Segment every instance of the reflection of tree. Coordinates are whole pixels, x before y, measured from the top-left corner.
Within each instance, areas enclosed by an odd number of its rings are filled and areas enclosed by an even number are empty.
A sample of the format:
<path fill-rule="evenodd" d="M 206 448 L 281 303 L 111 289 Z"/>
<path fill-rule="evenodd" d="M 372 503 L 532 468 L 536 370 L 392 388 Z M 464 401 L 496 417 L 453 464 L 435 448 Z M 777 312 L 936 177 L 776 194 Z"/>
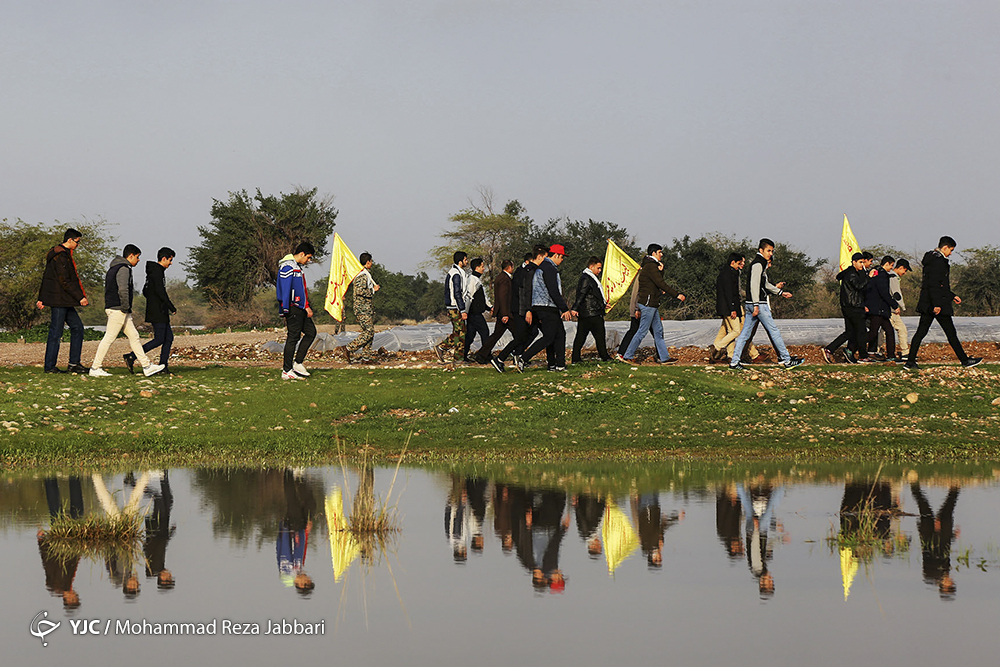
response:
<path fill-rule="evenodd" d="M 951 545 L 958 533 L 955 528 L 953 515 L 959 492 L 959 486 L 951 486 L 939 511 L 935 515 L 918 482 L 911 485 L 911 492 L 918 506 L 920 514 L 918 528 L 922 551 L 922 566 L 924 582 L 937 585 L 941 599 L 954 599 L 957 587 L 950 575 L 951 562 L 950 557 Z"/>
<path fill-rule="evenodd" d="M 226 537 L 234 543 L 245 546 L 252 541 L 258 549 L 275 539 L 280 521 L 285 515 L 287 505 L 283 470 L 198 470 L 193 473 L 192 486 L 201 496 L 201 505 L 212 513 L 211 523 L 214 537 Z M 315 497 L 323 497 L 322 480 L 306 474 L 301 482 L 310 488 Z"/>

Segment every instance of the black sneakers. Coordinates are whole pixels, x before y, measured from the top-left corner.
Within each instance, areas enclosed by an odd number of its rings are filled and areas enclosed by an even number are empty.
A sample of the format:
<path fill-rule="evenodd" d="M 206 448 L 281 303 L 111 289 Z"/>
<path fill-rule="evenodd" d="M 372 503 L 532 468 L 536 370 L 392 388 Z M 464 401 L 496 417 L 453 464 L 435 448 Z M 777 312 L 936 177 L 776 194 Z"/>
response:
<path fill-rule="evenodd" d="M 130 373 L 130 374 L 134 374 L 134 366 L 137 359 L 136 355 L 132 352 L 123 355 L 123 359 Z"/>
<path fill-rule="evenodd" d="M 970 357 L 961 363 L 965 367 L 973 367 L 978 365 L 983 362 L 983 357 Z"/>

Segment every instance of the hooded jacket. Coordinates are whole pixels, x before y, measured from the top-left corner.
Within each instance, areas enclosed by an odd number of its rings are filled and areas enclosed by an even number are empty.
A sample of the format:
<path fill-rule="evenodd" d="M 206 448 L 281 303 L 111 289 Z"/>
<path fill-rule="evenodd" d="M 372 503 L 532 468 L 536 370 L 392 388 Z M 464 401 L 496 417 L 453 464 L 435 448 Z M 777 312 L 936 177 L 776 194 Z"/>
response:
<path fill-rule="evenodd" d="M 950 262 L 939 250 L 935 249 L 926 253 L 922 259 L 923 271 L 921 290 L 916 310 L 922 314 L 932 314 L 935 307 L 941 307 L 940 315 L 952 315 L 954 311 L 953 306 L 953 299 L 955 295 L 950 288 Z"/>
<path fill-rule="evenodd" d="M 105 309 L 118 310 L 127 313 L 132 313 L 132 301 L 134 292 L 132 266 L 124 257 L 116 256 L 111 262 L 105 277 Z"/>
<path fill-rule="evenodd" d="M 165 286 L 165 268 L 157 261 L 147 261 L 145 267 L 145 281 L 142 291 L 143 296 L 146 297 L 146 310 L 145 319 L 147 323 L 168 323 L 170 314 L 175 313 L 176 309 L 168 296 Z"/>
<path fill-rule="evenodd" d="M 292 254 L 288 254 L 280 261 L 276 286 L 276 293 L 280 314 L 285 315 L 289 313 L 291 307 L 294 306 L 304 310 L 309 307 L 308 297 L 304 275 L 301 268 Z"/>
<path fill-rule="evenodd" d="M 46 262 L 38 297 L 38 301 L 49 307 L 80 307 L 80 301 L 86 297 L 71 251 L 60 243 L 53 248 L 46 254 Z"/>

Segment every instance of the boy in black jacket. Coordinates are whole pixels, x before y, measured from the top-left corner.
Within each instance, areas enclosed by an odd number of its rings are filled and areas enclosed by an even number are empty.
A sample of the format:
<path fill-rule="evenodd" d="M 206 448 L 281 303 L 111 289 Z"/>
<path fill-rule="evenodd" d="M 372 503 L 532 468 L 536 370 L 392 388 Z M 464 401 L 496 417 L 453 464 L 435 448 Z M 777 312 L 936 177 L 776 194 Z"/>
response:
<path fill-rule="evenodd" d="M 929 330 L 931 323 L 936 319 L 942 327 L 953 350 L 963 366 L 972 367 L 982 362 L 982 357 L 969 357 L 965 352 L 958 337 L 952 318 L 953 312 L 953 304 L 960 305 L 962 300 L 950 290 L 950 267 L 948 258 L 957 245 L 951 236 L 942 236 L 937 249 L 927 252 L 923 258 L 923 273 L 921 289 L 917 308 L 920 318 L 917 331 L 911 343 L 909 355 L 904 368 L 915 371 L 919 368 L 916 362 L 919 346 Z"/>
<path fill-rule="evenodd" d="M 82 286 L 73 257 L 73 252 L 79 244 L 83 234 L 71 228 L 64 233 L 63 242 L 50 250 L 46 257 L 46 264 L 36 305 L 40 310 L 47 306 L 52 311 L 44 361 L 44 373 L 64 373 L 56 366 L 65 324 L 70 326 L 69 372 L 86 373 L 90 370 L 80 364 L 84 334 L 84 327 L 76 308 L 88 306 L 89 302 Z"/>
<path fill-rule="evenodd" d="M 572 349 L 572 364 L 581 363 L 581 349 L 589 333 L 593 335 L 599 356 L 602 361 L 610 361 L 606 345 L 605 317 L 606 303 L 599 277 L 603 266 L 602 261 L 594 255 L 588 258 L 587 268 L 583 272 L 578 282 L 575 301 L 571 310 L 578 311 L 577 330 Z"/>
<path fill-rule="evenodd" d="M 170 267 L 176 254 L 171 248 L 163 247 L 157 252 L 157 261 L 146 261 L 146 278 L 142 293 L 146 300 L 146 310 L 145 319 L 153 328 L 153 339 L 144 344 L 142 350 L 147 353 L 156 348 L 161 347 L 159 363 L 164 366 L 163 374 L 169 374 L 168 362 L 174 337 L 170 323 L 170 315 L 177 312 L 167 293 L 165 286 L 165 270 Z M 123 357 L 130 371 L 134 368 L 136 357 L 131 351 Z"/>
<path fill-rule="evenodd" d="M 833 354 L 845 339 L 848 343 L 844 359 L 849 363 L 868 363 L 867 342 L 867 329 L 865 319 L 865 291 L 870 277 L 864 266 L 864 258 L 862 253 L 855 253 L 852 257 L 852 265 L 840 272 L 836 277 L 841 283 L 840 296 L 840 304 L 845 323 L 845 332 L 821 350 L 824 358 L 829 364 L 834 362 Z M 853 357 L 856 350 L 858 358 Z"/>

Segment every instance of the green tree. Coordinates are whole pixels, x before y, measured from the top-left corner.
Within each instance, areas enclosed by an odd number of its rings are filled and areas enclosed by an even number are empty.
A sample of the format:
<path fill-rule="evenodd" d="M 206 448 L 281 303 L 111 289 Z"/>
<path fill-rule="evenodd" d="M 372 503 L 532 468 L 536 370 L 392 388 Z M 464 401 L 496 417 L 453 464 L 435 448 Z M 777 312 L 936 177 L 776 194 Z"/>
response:
<path fill-rule="evenodd" d="M 470 258 L 482 257 L 490 271 L 500 271 L 500 261 L 522 255 L 533 222 L 518 200 L 511 200 L 499 211 L 495 209 L 492 191 L 485 188 L 480 190 L 480 203 L 474 203 L 449 218 L 457 226 L 439 235 L 446 243 L 431 249 L 432 265 L 445 270 L 451 266 L 453 253 L 460 250 L 468 253 Z"/>
<path fill-rule="evenodd" d="M 953 290 L 960 295 L 963 301 L 960 312 L 964 315 L 977 316 L 989 316 L 1000 315 L 1000 247 L 991 246 L 962 250 L 963 263 L 955 266 L 955 277 Z"/>
<path fill-rule="evenodd" d="M 117 250 L 113 247 L 115 239 L 108 231 L 109 224 L 102 218 L 92 220 L 84 219 L 66 226 L 56 221 L 51 226 L 40 223 L 30 224 L 18 219 L 10 224 L 6 218 L 0 224 L 0 327 L 17 330 L 28 328 L 44 314 L 36 305 L 38 293 L 45 267 L 45 257 L 51 248 L 62 242 L 65 230 L 71 226 L 82 233 L 82 243 L 73 254 L 84 289 L 93 307 L 81 309 L 81 315 L 87 320 L 88 311 L 99 310 L 103 301 L 104 274 L 108 263 Z"/>
<path fill-rule="evenodd" d="M 249 304 L 261 289 L 276 282 L 278 262 L 301 241 L 310 241 L 317 249 L 316 260 L 321 260 L 327 239 L 333 230 L 338 212 L 332 205 L 332 197 L 318 198 L 316 189 L 307 190 L 299 188 L 294 193 L 264 196 L 258 189 L 252 198 L 246 191 L 230 192 L 228 201 L 214 200 L 211 211 L 212 221 L 208 226 L 197 227 L 203 243 L 190 249 L 190 259 L 183 267 L 210 300 L 216 303 L 239 307 Z"/>

